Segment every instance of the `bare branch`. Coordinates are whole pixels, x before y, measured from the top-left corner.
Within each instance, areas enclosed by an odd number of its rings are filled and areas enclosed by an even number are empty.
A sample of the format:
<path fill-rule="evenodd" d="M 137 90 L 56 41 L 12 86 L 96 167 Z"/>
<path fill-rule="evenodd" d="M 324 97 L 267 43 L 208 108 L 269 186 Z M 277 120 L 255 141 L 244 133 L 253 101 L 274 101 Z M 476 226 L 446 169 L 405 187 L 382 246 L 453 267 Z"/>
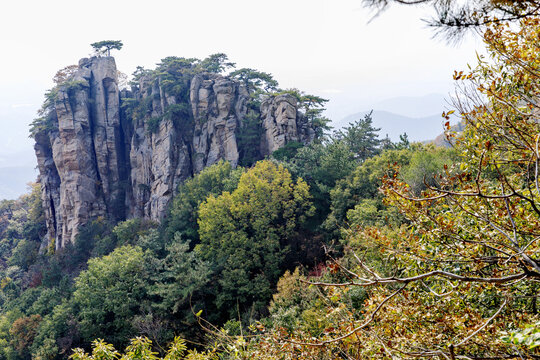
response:
<path fill-rule="evenodd" d="M 502 284 L 506 283 L 527 277 L 540 277 L 540 274 L 532 273 L 525 273 L 525 272 L 513 275 L 502 277 L 478 277 L 464 276 L 440 270 L 433 271 L 415 276 L 404 278 L 391 277 L 375 279 L 371 279 L 370 281 L 362 283 L 351 282 L 343 283 L 312 282 L 304 280 L 300 281 L 317 286 L 332 286 L 337 287 L 358 286 L 363 287 L 372 286 L 378 284 L 388 284 L 401 283 L 405 284 L 433 277 L 437 277 L 466 282 L 488 283 L 497 284 Z"/>

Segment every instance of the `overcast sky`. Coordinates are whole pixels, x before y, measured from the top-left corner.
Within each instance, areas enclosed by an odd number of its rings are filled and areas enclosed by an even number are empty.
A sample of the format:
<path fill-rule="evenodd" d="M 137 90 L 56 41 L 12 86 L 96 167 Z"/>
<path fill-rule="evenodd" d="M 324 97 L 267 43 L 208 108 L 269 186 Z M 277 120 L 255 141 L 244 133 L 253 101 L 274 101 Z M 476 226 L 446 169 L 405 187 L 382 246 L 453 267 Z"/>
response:
<path fill-rule="evenodd" d="M 90 43 L 106 39 L 123 40 L 124 48 L 114 54 L 119 69 L 130 75 L 138 64 L 151 69 L 165 56 L 202 57 L 222 51 L 240 67 L 249 67 L 272 73 L 283 88 L 295 87 L 330 99 L 327 115 L 337 120 L 357 111 L 367 110 L 376 102 L 396 96 L 421 96 L 432 93 L 448 94 L 452 89 L 451 75 L 454 69 L 463 69 L 467 63 L 474 63 L 476 49 L 481 49 L 481 42 L 471 37 L 457 47 L 432 38 L 433 32 L 420 19 L 431 16 L 427 9 L 418 8 L 394 7 L 372 20 L 373 13 L 361 6 L 360 0 L 189 0 L 122 1 L 118 0 L 19 0 L 2 2 L 0 9 L 0 31 L 3 49 L 0 66 L 0 159 L 3 152 L 30 148 L 32 142 L 26 138 L 27 126 L 42 102 L 44 92 L 52 86 L 52 77 L 58 69 L 77 62 L 91 53 Z"/>

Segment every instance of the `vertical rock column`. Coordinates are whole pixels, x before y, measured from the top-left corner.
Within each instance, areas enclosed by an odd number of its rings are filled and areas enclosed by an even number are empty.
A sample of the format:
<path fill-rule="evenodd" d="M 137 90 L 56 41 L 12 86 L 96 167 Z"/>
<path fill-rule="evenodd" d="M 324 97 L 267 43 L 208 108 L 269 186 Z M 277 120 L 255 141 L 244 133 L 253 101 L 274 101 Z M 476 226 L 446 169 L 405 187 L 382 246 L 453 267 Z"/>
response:
<path fill-rule="evenodd" d="M 269 98 L 264 101 L 261 106 L 261 112 L 263 131 L 263 136 L 261 140 L 261 153 L 264 155 L 269 155 L 280 148 L 284 146 L 291 141 L 299 141 L 297 126 L 297 101 L 294 96 L 287 94 Z"/>
<path fill-rule="evenodd" d="M 195 124 L 193 142 L 194 153 L 193 159 L 194 174 L 222 159 L 229 161 L 234 166 L 238 165 L 239 154 L 236 136 L 236 131 L 247 111 L 246 103 L 249 97 L 245 89 L 236 82 L 218 75 L 208 74 L 200 74 L 195 76 L 191 83 L 190 95 Z"/>
<path fill-rule="evenodd" d="M 131 186 L 133 195 L 132 206 L 129 210 L 129 217 L 141 217 L 159 220 L 165 215 L 169 203 L 178 185 L 192 174 L 190 151 L 190 143 L 185 139 L 190 134 L 184 134 L 176 124 L 189 121 L 189 119 L 174 118 L 173 114 L 167 112 L 168 107 L 176 104 L 176 99 L 165 92 L 161 86 L 159 80 L 150 82 L 142 78 L 137 95 L 140 102 L 151 98 L 151 105 L 148 118 L 159 119 L 158 126 L 152 129 L 148 126 L 148 119 L 136 119 L 134 126 L 129 157 L 131 166 Z"/>
<path fill-rule="evenodd" d="M 42 250 L 52 243 L 56 249 L 57 235 L 62 228 L 63 219 L 59 212 L 55 210 L 60 208 L 60 185 L 61 181 L 53 160 L 51 139 L 58 139 L 58 131 L 49 135 L 42 131 L 37 134 L 35 138 L 36 142 L 34 148 L 36 154 L 40 178 L 42 193 L 42 199 L 46 224 L 47 233 L 42 243 Z M 56 116 L 56 112 L 48 115 L 54 117 L 53 121 L 57 123 Z M 58 243 L 62 243 L 62 239 L 59 239 Z"/>
<path fill-rule="evenodd" d="M 99 57 L 88 61 L 82 60 L 80 65 L 87 68 L 91 71 L 90 86 L 90 94 L 92 101 L 90 105 L 90 116 L 93 145 L 96 161 L 96 168 L 98 180 L 101 184 L 107 211 L 111 218 L 120 220 L 125 217 L 125 189 L 127 185 L 127 174 L 123 132 L 120 122 L 120 99 L 117 81 L 117 71 L 114 57 Z"/>
<path fill-rule="evenodd" d="M 94 143 L 92 136 L 92 125 L 90 109 L 90 80 L 92 75 L 90 69 L 80 68 L 73 80 L 74 85 L 64 86 L 59 90 L 55 108 L 58 121 L 58 136 L 50 136 L 52 144 L 52 155 L 60 180 L 60 207 L 54 209 L 60 218 L 59 225 L 56 235 L 56 248 L 63 248 L 69 241 L 73 242 L 80 226 L 84 224 L 92 217 L 107 215 L 103 198 L 100 194 L 101 184 L 96 165 Z"/>
<path fill-rule="evenodd" d="M 82 59 L 79 64 L 79 69 L 67 83 L 60 86 L 53 110 L 50 115 L 56 120 L 57 128 L 37 135 L 35 148 L 40 172 L 43 204 L 46 214 L 49 241 L 54 241 L 56 249 L 64 247 L 68 242 L 73 242 L 80 227 L 99 216 L 117 219 L 125 217 L 117 203 L 124 200 L 122 195 L 125 190 L 121 186 L 127 175 L 121 171 L 125 150 L 119 116 L 119 97 L 116 66 L 113 57 L 95 57 L 90 59 Z"/>

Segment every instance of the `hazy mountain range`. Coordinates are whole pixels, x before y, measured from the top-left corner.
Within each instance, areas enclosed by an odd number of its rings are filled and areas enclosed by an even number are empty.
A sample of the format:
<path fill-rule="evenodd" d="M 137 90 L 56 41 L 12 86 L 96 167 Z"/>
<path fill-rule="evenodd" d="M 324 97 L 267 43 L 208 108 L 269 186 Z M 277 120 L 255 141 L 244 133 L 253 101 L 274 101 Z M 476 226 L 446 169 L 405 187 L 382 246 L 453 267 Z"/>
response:
<path fill-rule="evenodd" d="M 28 188 L 27 184 L 30 182 L 35 182 L 37 178 L 38 172 L 34 167 L 2 167 L 0 170 L 0 199 L 16 199 L 21 195 L 28 192 Z"/>
<path fill-rule="evenodd" d="M 35 110 L 36 105 L 28 104 L 11 105 L 0 102 L 0 199 L 15 199 L 28 191 L 27 187 L 27 183 L 36 181 L 38 172 L 36 168 L 37 164 L 33 148 L 33 140 L 28 138 L 28 124 L 36 117 Z"/>
<path fill-rule="evenodd" d="M 418 97 L 400 97 L 388 99 L 372 105 L 373 112 L 372 114 L 373 126 L 381 129 L 379 133 L 381 139 L 388 135 L 391 140 L 398 141 L 401 134 L 406 133 L 411 141 L 426 141 L 433 140 L 443 132 L 443 124 L 444 122 L 441 113 L 449 108 L 444 95 L 440 94 L 429 94 L 429 95 Z M 349 115 L 342 119 L 332 123 L 335 129 L 339 129 L 363 117 L 372 110 L 364 110 Z M 452 124 L 457 123 L 458 118 L 451 120 Z"/>
<path fill-rule="evenodd" d="M 0 199 L 15 199 L 28 191 L 27 184 L 30 182 L 35 182 L 37 178 L 38 172 L 36 168 L 37 164 L 33 150 L 33 148 L 29 145 L 27 150 L 14 152 L 0 153 Z"/>
<path fill-rule="evenodd" d="M 433 139 L 443 132 L 443 119 L 440 114 L 434 114 L 429 116 L 414 118 L 386 111 L 374 110 L 372 114 L 373 126 L 381 129 L 379 133 L 381 139 L 387 135 L 393 141 L 399 141 L 399 135 L 406 133 L 410 141 L 424 141 Z M 350 115 L 340 121 L 336 126 L 343 127 L 365 116 L 369 112 L 366 111 Z"/>

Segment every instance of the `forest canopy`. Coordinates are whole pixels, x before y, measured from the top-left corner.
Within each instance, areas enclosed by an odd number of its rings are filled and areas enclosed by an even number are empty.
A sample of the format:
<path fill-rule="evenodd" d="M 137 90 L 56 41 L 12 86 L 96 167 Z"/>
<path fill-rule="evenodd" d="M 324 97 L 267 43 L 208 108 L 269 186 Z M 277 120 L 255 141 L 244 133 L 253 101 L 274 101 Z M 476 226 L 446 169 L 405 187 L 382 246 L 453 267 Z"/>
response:
<path fill-rule="evenodd" d="M 327 100 L 295 89 L 281 90 L 270 74 L 247 68 L 236 70 L 225 54 L 217 53 L 203 60 L 167 57 L 153 70 L 137 69 L 135 80 L 162 81 L 167 91 L 179 101 L 167 111 L 186 114 L 190 79 L 196 72 L 225 73 L 244 84 L 249 97 L 245 128 L 237 135 L 247 145 L 259 136 L 256 110 L 265 96 L 292 95 L 318 132 L 312 143 L 290 142 L 264 159 L 249 151 L 241 155 L 240 167 L 223 160 L 203 169 L 179 185 L 162 222 L 133 218 L 123 221 L 97 217 L 79 231 L 75 241 L 60 249 L 44 246 L 45 220 L 38 183 L 30 193 L 15 201 L 0 201 L 0 359 L 14 360 L 41 359 L 265 359 L 511 359 L 540 358 L 540 321 L 538 305 L 540 272 L 540 189 L 539 170 L 540 24 L 535 1 L 481 1 L 468 3 L 427 1 L 397 3 L 429 3 L 438 10 L 441 26 L 478 27 L 482 33 L 488 56 L 478 56 L 478 64 L 452 74 L 459 92 L 452 110 L 442 113 L 448 147 L 410 142 L 405 133 L 398 142 L 382 139 L 370 113 L 331 133 L 322 110 Z M 135 99 L 124 107 L 137 120 L 147 105 Z M 68 66 L 57 74 L 58 86 L 65 86 L 74 70 Z M 448 122 L 452 114 L 458 114 L 463 124 L 457 131 Z M 372 6 L 388 6 L 393 1 L 365 1 Z M 41 130 L 48 122 L 36 122 Z"/>

